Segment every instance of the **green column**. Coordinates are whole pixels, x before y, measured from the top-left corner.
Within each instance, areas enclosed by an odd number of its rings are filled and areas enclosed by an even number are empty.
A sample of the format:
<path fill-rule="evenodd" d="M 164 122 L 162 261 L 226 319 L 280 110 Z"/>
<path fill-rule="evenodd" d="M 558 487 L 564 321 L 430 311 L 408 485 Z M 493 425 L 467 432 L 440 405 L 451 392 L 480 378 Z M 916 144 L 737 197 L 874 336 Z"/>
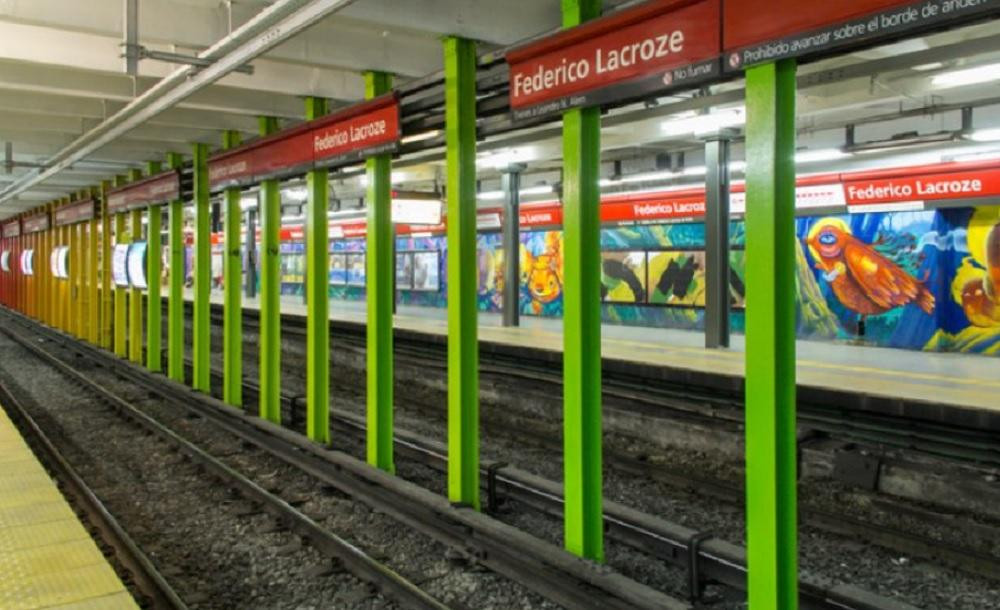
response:
<path fill-rule="evenodd" d="M 184 309 L 183 290 L 185 275 L 185 247 L 183 235 L 183 201 L 179 199 L 169 203 L 169 225 L 168 230 L 169 252 L 168 305 L 168 374 L 169 378 L 180 383 L 185 383 L 184 356 Z M 180 170 L 183 164 L 182 155 L 175 153 L 171 153 L 167 156 L 169 168 Z"/>
<path fill-rule="evenodd" d="M 447 183 L 447 212 L 448 401 L 448 491 L 451 502 L 479 507 L 478 352 L 477 323 L 477 293 L 478 271 L 476 244 L 476 88 L 475 84 L 476 56 L 475 42 L 449 36 L 444 43 Z"/>
<path fill-rule="evenodd" d="M 210 393 L 211 339 L 210 315 L 211 258 L 210 204 L 207 162 L 209 148 L 204 144 L 193 144 L 193 200 L 195 211 L 195 237 L 193 327 L 193 369 L 192 388 L 206 393 Z"/>
<path fill-rule="evenodd" d="M 116 284 L 114 288 L 114 317 L 113 321 L 114 343 L 114 352 L 116 356 L 123 358 L 127 357 L 127 313 L 126 309 L 127 303 L 127 289 Z M 126 229 L 126 214 L 115 214 L 114 222 L 115 245 L 129 242 L 125 239 Z M 124 176 L 120 175 L 115 177 L 114 183 L 116 187 L 125 185 L 128 179 Z"/>
<path fill-rule="evenodd" d="M 161 290 L 160 282 L 162 247 L 161 242 L 162 206 L 151 206 L 148 211 L 147 238 L 147 251 L 146 270 L 148 285 L 146 304 L 146 365 L 149 370 L 155 372 L 160 372 L 162 368 L 161 339 L 162 327 L 161 323 L 162 315 Z M 148 162 L 146 171 L 151 175 L 161 173 L 162 165 L 158 162 Z"/>
<path fill-rule="evenodd" d="M 280 303 L 280 226 L 281 206 L 278 180 L 266 180 L 261 183 L 261 258 L 259 336 L 259 416 L 280 426 L 281 420 L 281 368 Z M 263 116 L 260 120 L 260 135 L 268 135 L 278 130 L 277 119 Z"/>
<path fill-rule="evenodd" d="M 795 61 L 787 60 L 746 70 L 746 194 L 746 392 L 746 489 L 747 497 L 748 597 L 752 610 L 797 608 L 795 370 L 795 234 L 794 215 L 795 193 Z"/>
<path fill-rule="evenodd" d="M 143 347 L 142 292 L 139 288 L 131 287 L 129 291 L 129 358 L 131 362 L 142 365 Z M 142 240 L 142 210 L 134 210 L 129 213 L 131 223 L 130 236 L 131 244 Z M 130 183 L 139 180 L 143 177 L 142 170 L 130 170 Z"/>
<path fill-rule="evenodd" d="M 563 141 L 564 285 L 563 294 L 564 316 L 564 523 L 566 548 L 574 554 L 599 561 L 603 560 L 601 397 L 601 284 L 599 195 L 600 141 L 600 109 L 595 107 L 569 110 L 563 114 Z M 601 0 L 563 0 L 563 27 L 569 28 L 600 16 Z"/>
<path fill-rule="evenodd" d="M 242 405 L 242 291 L 241 224 L 241 189 L 228 187 L 225 191 L 224 229 L 224 272 L 223 375 L 223 399 L 227 404 L 238 407 Z M 241 142 L 241 134 L 237 131 L 226 131 L 223 135 L 223 148 L 227 150 L 239 146 Z"/>
<path fill-rule="evenodd" d="M 306 256 L 307 352 L 307 433 L 309 438 L 319 443 L 328 444 L 330 440 L 329 429 L 329 371 L 330 367 L 329 344 L 329 287 L 328 184 L 328 169 L 317 169 L 307 173 L 308 200 L 305 220 Z M 312 120 L 328 113 L 327 99 L 311 97 L 306 99 L 306 119 Z"/>
<path fill-rule="evenodd" d="M 395 263 L 393 259 L 395 237 L 391 217 L 391 155 L 383 153 L 366 161 L 368 177 L 366 255 L 367 273 L 367 462 L 388 472 L 394 472 L 393 445 L 393 316 Z M 391 91 L 392 79 L 390 75 L 382 72 L 367 72 L 366 77 L 366 97 L 370 99 Z"/>

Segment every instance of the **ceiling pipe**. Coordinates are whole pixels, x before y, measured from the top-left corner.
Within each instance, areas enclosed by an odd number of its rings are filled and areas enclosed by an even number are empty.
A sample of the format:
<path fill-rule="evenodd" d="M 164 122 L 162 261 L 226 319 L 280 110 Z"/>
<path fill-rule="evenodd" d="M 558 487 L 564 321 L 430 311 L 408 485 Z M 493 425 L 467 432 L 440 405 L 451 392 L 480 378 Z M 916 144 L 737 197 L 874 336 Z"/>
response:
<path fill-rule="evenodd" d="M 356 0 L 278 0 L 210 48 L 198 54 L 199 58 L 214 61 L 209 67 L 185 66 L 177 69 L 119 111 L 62 149 L 46 161 L 47 169 L 32 171 L 0 193 L 0 204 L 4 203 L 63 170 L 165 110 L 292 37 L 324 17 L 351 4 Z"/>

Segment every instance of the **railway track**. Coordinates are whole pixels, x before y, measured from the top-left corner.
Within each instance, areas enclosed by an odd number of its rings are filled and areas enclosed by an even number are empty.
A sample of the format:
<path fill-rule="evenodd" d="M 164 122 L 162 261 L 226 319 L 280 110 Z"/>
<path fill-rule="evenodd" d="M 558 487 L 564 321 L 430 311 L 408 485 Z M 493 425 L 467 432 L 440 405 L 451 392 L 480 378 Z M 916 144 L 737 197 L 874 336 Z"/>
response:
<path fill-rule="evenodd" d="M 68 353 L 61 358 L 5 327 L 5 332 L 27 348 L 84 380 L 66 360 L 73 360 L 72 354 L 87 354 L 85 360 L 94 362 L 164 398 L 176 401 L 189 411 L 316 479 L 395 518 L 409 527 L 445 542 L 486 567 L 523 585 L 566 607 L 581 608 L 685 608 L 689 606 L 637 583 L 622 578 L 574 558 L 508 526 L 504 526 L 470 509 L 450 506 L 444 498 L 391 476 L 371 469 L 347 456 L 322 448 L 286 430 L 246 417 L 214 400 L 147 373 L 95 348 L 77 343 L 59 333 L 18 317 L 24 329 L 50 340 Z"/>
<path fill-rule="evenodd" d="M 714 536 L 657 519 L 612 502 L 606 505 L 606 525 L 609 536 L 665 562 L 688 571 L 690 597 L 695 601 L 705 585 L 712 582 L 744 590 L 746 581 L 745 550 Z M 511 499 L 549 515 L 562 517 L 561 486 L 503 464 L 484 464 L 482 468 L 488 508 L 495 508 L 505 499 Z M 806 579 L 800 584 L 804 608 L 903 609 L 911 606 L 875 595 L 849 585 L 830 586 Z M 400 455 L 442 471 L 446 468 L 445 447 L 398 430 L 395 444 Z M 79 349 L 100 354 L 124 376 L 148 387 L 151 391 L 173 393 L 171 389 L 159 379 L 88 346 L 73 346 Z M 363 440 L 364 418 L 336 411 L 331 418 L 339 433 L 349 433 Z M 244 404 L 254 404 L 257 389 L 254 383 L 244 382 Z M 301 444 L 301 439 L 285 430 L 273 429 L 273 433 Z M 222 418 L 234 417 L 236 412 L 232 408 L 217 410 Z M 214 370 L 214 387 L 221 387 L 221 374 Z M 285 395 L 286 412 L 292 408 L 293 397 Z M 66 341 L 57 333 L 45 329 L 50 338 Z M 183 388 L 182 392 L 190 399 L 191 393 Z"/>

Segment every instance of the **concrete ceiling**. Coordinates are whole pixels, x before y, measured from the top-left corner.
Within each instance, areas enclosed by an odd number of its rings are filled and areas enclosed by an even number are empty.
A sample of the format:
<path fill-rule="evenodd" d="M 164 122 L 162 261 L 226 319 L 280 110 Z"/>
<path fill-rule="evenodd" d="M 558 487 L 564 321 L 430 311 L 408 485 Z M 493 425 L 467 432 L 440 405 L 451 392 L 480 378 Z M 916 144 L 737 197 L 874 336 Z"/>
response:
<path fill-rule="evenodd" d="M 232 73 L 114 141 L 54 178 L 0 205 L 0 219 L 163 157 L 168 152 L 189 153 L 192 142 L 220 144 L 222 130 L 236 129 L 248 136 L 256 134 L 258 115 L 272 115 L 290 121 L 304 118 L 303 96 L 318 95 L 345 105 L 363 98 L 363 71 L 371 69 L 392 72 L 400 82 L 442 70 L 441 35 L 455 34 L 480 40 L 485 50 L 510 44 L 558 28 L 560 3 L 555 0 L 358 0 L 253 61 L 253 75 Z M 122 55 L 123 0 L 0 0 L 0 157 L 10 142 L 14 166 L 8 171 L 0 167 L 0 190 L 118 111 L 177 67 L 148 59 L 140 61 L 138 78 L 124 74 Z M 944 104 L 974 103 L 1000 95 L 1000 81 L 939 91 L 930 84 L 933 75 L 962 66 L 1000 61 L 1000 37 L 994 24 L 983 24 L 803 66 L 802 76 L 855 70 L 856 76 L 802 88 L 799 104 L 799 123 L 806 147 L 836 145 L 844 124 L 878 116 L 927 111 L 926 115 L 857 128 L 858 141 L 913 130 L 924 132 L 955 126 L 957 111 L 936 112 Z M 139 43 L 150 49 L 192 55 L 208 48 L 271 4 L 256 0 L 139 0 Z M 663 98 L 655 109 L 640 105 L 615 111 L 602 134 L 608 159 L 652 159 L 656 152 L 697 148 L 697 141 L 663 138 L 658 125 L 676 109 L 694 108 L 702 103 L 683 96 Z M 558 166 L 558 137 L 543 129 L 538 134 L 532 161 L 539 170 Z M 1000 114 L 995 107 L 977 111 L 977 126 L 1000 126 Z M 422 170 L 410 173 L 424 179 L 439 167 L 432 153 L 419 159 Z M 708 102 L 741 87 L 740 82 L 710 88 Z M 484 148 L 504 148 L 509 137 L 484 144 Z M 624 3 L 620 0 L 608 1 L 607 8 Z"/>

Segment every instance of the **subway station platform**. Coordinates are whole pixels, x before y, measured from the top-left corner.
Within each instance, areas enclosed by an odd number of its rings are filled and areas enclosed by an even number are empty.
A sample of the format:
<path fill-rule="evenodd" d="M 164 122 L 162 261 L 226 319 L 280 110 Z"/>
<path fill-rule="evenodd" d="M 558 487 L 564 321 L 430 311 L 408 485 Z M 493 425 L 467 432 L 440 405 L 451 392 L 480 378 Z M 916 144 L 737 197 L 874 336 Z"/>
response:
<path fill-rule="evenodd" d="M 45 470 L 36 458 L 4 411 L 0 408 L 0 608 L 7 610 L 49 609 L 70 610 L 110 610 L 138 608 L 133 599 Z"/>
<path fill-rule="evenodd" d="M 1000 430 L 1000 360 L 989 356 L 915 351 L 839 343 L 798 340 L 796 346 L 799 401 L 974 428 Z M 733 335 L 730 349 L 705 349 L 703 333 L 695 331 L 604 324 L 602 328 L 602 352 L 605 370 L 622 370 L 638 376 L 695 387 L 722 389 L 736 394 L 742 392 L 745 366 L 744 336 Z M 562 353 L 562 319 L 522 316 L 518 328 L 502 328 L 499 314 L 479 313 L 479 337 L 482 351 L 501 351 L 508 354 L 527 353 L 556 364 Z M 395 317 L 396 334 L 416 334 L 444 340 L 447 335 L 447 311 L 443 308 L 400 306 Z M 351 325 L 365 325 L 366 302 L 330 300 L 330 320 Z M 301 296 L 282 296 L 282 315 L 305 317 L 306 309 Z M 257 310 L 257 300 L 244 298 L 244 308 Z M 212 292 L 212 303 L 221 307 L 222 293 Z"/>

